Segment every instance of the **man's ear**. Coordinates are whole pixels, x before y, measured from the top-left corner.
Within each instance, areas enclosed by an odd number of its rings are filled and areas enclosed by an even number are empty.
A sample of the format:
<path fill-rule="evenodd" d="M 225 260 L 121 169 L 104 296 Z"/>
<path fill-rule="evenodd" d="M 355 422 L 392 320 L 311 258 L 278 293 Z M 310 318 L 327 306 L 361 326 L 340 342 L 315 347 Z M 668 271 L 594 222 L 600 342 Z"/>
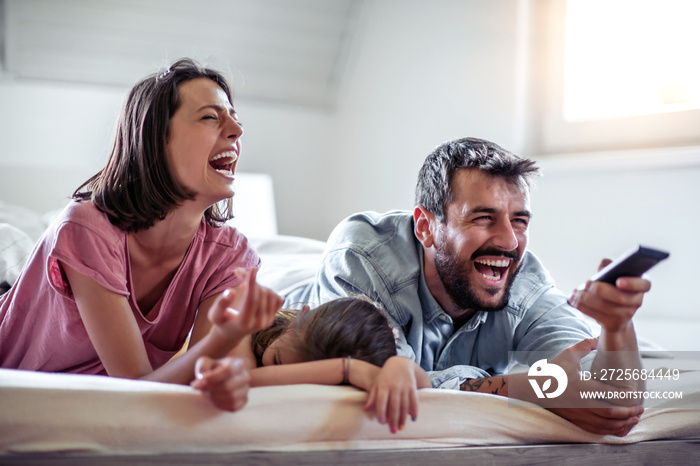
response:
<path fill-rule="evenodd" d="M 433 235 L 433 230 L 432 230 L 435 220 L 435 218 L 433 214 L 422 206 L 416 206 L 413 214 L 414 222 L 414 234 L 426 250 L 434 245 Z"/>

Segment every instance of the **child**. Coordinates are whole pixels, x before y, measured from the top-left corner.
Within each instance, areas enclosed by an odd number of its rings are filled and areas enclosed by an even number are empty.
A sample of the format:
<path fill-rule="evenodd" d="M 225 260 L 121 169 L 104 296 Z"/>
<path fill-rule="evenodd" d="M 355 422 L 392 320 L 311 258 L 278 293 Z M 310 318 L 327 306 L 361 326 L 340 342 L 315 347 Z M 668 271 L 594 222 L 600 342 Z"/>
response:
<path fill-rule="evenodd" d="M 415 419 L 417 415 L 417 388 L 430 388 L 430 381 L 425 371 L 411 360 L 396 355 L 395 336 L 383 311 L 378 304 L 362 296 L 337 298 L 311 310 L 307 306 L 301 312 L 284 310 L 278 312 L 271 326 L 244 339 L 232 353 L 246 361 L 251 377 L 251 386 L 309 383 L 324 384 L 351 384 L 370 393 L 365 410 L 375 409 L 377 419 L 388 424 L 393 433 L 403 427 L 407 413 Z M 378 386 L 376 380 L 381 368 L 386 364 L 412 368 L 413 380 L 395 379 L 391 385 Z"/>
<path fill-rule="evenodd" d="M 256 268 L 261 260 L 242 234 L 224 223 L 231 215 L 234 175 L 240 151 L 241 125 L 233 107 L 230 89 L 222 75 L 184 58 L 164 71 L 147 77 L 132 88 L 121 111 L 108 164 L 74 193 L 72 201 L 39 241 L 14 287 L 0 298 L 0 367 L 31 370 L 96 374 L 187 384 L 194 378 L 196 361 L 201 357 L 224 358 L 246 334 L 268 327 L 282 302 L 279 296 L 256 283 Z M 210 374 L 200 388 L 219 408 L 237 410 L 246 403 L 250 377 L 239 359 L 209 360 Z M 180 358 L 170 359 L 183 345 L 191 330 L 190 349 Z"/>

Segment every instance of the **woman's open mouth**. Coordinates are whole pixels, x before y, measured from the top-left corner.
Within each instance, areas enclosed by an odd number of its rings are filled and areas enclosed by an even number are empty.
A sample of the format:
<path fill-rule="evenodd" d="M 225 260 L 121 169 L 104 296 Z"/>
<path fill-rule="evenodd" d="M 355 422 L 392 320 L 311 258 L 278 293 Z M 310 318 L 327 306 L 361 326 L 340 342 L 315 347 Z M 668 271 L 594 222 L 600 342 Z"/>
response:
<path fill-rule="evenodd" d="M 233 167 L 239 156 L 233 151 L 228 151 L 219 154 L 209 160 L 209 164 L 214 170 L 223 175 L 229 177 L 233 175 Z"/>

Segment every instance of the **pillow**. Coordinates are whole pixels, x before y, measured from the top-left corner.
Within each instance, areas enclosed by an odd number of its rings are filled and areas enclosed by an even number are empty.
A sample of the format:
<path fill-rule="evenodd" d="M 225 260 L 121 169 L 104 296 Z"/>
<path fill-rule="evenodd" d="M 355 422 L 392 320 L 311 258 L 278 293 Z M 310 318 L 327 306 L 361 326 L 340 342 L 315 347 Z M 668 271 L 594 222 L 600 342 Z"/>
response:
<path fill-rule="evenodd" d="M 27 208 L 1 201 L 0 202 L 0 223 L 8 224 L 24 232 L 30 237 L 32 241 L 36 242 L 43 233 L 47 226 L 47 224 L 41 214 L 35 212 Z"/>
<path fill-rule="evenodd" d="M 7 223 L 0 223 L 0 294 L 6 292 L 16 281 L 34 246 L 34 241 L 24 232 L 18 228 Z"/>

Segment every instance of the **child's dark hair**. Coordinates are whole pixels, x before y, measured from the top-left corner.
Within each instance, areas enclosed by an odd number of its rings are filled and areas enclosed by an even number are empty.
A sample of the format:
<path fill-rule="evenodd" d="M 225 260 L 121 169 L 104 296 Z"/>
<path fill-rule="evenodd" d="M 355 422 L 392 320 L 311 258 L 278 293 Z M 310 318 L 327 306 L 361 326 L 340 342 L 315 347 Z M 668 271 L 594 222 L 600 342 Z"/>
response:
<path fill-rule="evenodd" d="M 302 361 L 311 361 L 324 359 L 339 358 L 350 356 L 381 367 L 387 359 L 397 354 L 394 334 L 384 313 L 378 304 L 362 296 L 337 298 L 306 312 L 298 311 L 280 311 L 271 327 L 253 335 L 253 349 L 258 365 L 262 366 L 262 356 L 266 348 L 277 338 L 287 331 L 292 331 L 290 343 L 293 351 Z"/>
<path fill-rule="evenodd" d="M 184 58 L 175 62 L 168 68 L 146 77 L 132 88 L 124 103 L 118 120 L 111 153 L 106 167 L 84 183 L 74 192 L 72 199 L 91 200 L 98 209 L 106 214 L 111 222 L 123 230 L 134 231 L 149 228 L 184 201 L 193 199 L 195 195 L 180 185 L 170 167 L 166 152 L 169 122 L 182 103 L 179 92 L 179 86 L 189 81 L 200 78 L 208 79 L 220 86 L 232 103 L 231 89 L 222 74 L 204 67 L 191 59 Z M 216 227 L 232 217 L 231 198 L 207 208 L 204 217 L 209 224 Z"/>
<path fill-rule="evenodd" d="M 257 365 L 259 367 L 263 366 L 262 361 L 262 357 L 265 351 L 270 345 L 274 341 L 284 333 L 289 328 L 291 323 L 295 320 L 298 311 L 294 310 L 286 310 L 282 309 L 276 314 L 272 324 L 267 328 L 259 331 L 253 334 L 251 343 L 253 352 L 255 356 Z"/>

